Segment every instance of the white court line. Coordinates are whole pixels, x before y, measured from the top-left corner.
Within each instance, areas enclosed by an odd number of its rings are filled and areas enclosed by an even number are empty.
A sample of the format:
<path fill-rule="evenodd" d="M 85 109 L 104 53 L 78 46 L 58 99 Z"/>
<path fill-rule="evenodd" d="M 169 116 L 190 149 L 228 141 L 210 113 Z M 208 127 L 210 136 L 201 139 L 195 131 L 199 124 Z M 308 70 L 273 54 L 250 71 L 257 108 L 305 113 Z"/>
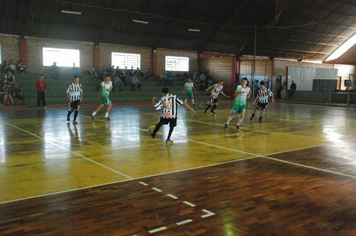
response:
<path fill-rule="evenodd" d="M 194 220 L 189 219 L 184 221 L 178 222 L 175 224 L 180 225 L 181 225 L 192 222 Z"/>
<path fill-rule="evenodd" d="M 189 202 L 185 201 L 183 201 L 183 203 L 192 207 L 193 207 L 197 206 Z"/>
<path fill-rule="evenodd" d="M 134 178 L 123 173 L 106 166 L 100 163 L 90 159 L 84 156 L 73 151 L 67 149 L 59 145 L 58 144 L 51 141 L 46 140 L 47 141 L 52 144 L 64 150 L 68 151 L 73 154 L 83 158 L 88 161 L 92 162 L 93 163 L 109 170 L 113 172 L 123 176 L 130 179 L 134 179 Z M 30 132 L 13 125 L 8 123 L 4 121 L 4 123 L 23 132 L 24 132 L 38 138 L 42 140 L 45 140 L 44 138 Z"/>
<path fill-rule="evenodd" d="M 141 184 L 145 186 L 148 186 L 148 184 L 143 182 L 138 182 Z"/>
<path fill-rule="evenodd" d="M 179 198 L 171 194 L 168 194 L 166 195 L 174 199 L 178 199 Z"/>
<path fill-rule="evenodd" d="M 150 234 L 154 233 L 165 230 L 168 228 L 164 226 L 165 227 L 162 227 L 155 229 L 149 231 L 149 233 L 152 233 Z"/>
<path fill-rule="evenodd" d="M 207 214 L 200 216 L 203 218 L 209 217 L 214 215 L 216 214 L 205 209 L 201 210 L 206 213 L 207 213 Z"/>
<path fill-rule="evenodd" d="M 163 191 L 157 188 L 153 187 L 152 189 L 158 192 L 162 192 Z"/>

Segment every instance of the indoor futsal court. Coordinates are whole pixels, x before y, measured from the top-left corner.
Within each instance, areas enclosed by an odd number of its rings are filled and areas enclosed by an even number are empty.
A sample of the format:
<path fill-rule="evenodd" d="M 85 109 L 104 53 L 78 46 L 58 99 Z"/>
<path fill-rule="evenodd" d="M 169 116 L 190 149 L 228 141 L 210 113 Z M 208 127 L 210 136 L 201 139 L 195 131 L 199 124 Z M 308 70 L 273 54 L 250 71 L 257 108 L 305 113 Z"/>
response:
<path fill-rule="evenodd" d="M 163 126 L 154 140 L 150 135 L 147 128 L 159 119 L 160 113 L 150 105 L 114 106 L 110 115 L 111 121 L 105 121 L 103 110 L 93 121 L 90 116 L 95 107 L 80 107 L 77 126 L 66 120 L 67 107 L 50 107 L 46 110 L 28 109 L 0 109 L 0 142 L 1 146 L 0 165 L 0 235 L 230 235 L 356 235 L 356 162 L 354 150 L 356 142 L 356 122 L 355 109 L 351 108 L 283 103 L 270 103 L 262 123 L 258 122 L 258 112 L 253 121 L 248 120 L 254 108 L 250 101 L 240 132 L 236 128 L 237 116 L 231 121 L 228 129 L 223 128 L 232 106 L 231 101 L 220 103 L 216 115 L 203 113 L 204 103 L 196 104 L 196 115 L 180 107 L 177 126 L 172 135 L 173 144 L 165 144 L 169 126 Z"/>

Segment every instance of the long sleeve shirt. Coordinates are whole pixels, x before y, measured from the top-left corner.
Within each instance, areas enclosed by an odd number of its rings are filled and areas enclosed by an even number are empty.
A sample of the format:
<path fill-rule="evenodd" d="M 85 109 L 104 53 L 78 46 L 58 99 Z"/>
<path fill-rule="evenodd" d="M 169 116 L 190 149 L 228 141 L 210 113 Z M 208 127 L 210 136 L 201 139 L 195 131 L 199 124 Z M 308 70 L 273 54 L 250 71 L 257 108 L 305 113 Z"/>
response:
<path fill-rule="evenodd" d="M 47 87 L 46 82 L 47 81 L 38 79 L 35 84 L 36 88 L 37 86 L 37 91 L 40 92 L 45 92 L 47 91 Z"/>

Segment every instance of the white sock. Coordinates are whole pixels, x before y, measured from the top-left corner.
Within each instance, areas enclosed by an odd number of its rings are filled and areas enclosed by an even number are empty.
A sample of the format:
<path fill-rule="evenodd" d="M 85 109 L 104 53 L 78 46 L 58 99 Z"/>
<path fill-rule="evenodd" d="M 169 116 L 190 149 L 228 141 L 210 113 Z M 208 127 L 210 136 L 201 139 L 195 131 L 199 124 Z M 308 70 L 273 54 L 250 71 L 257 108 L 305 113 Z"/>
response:
<path fill-rule="evenodd" d="M 185 99 L 184 103 L 187 103 L 187 99 Z"/>
<path fill-rule="evenodd" d="M 106 112 L 105 114 L 105 118 L 107 118 L 109 115 L 110 114 Z"/>
<path fill-rule="evenodd" d="M 192 99 L 192 104 L 196 104 L 194 102 L 194 99 Z"/>
<path fill-rule="evenodd" d="M 95 116 L 97 113 L 94 111 L 92 114 L 92 116 Z"/>
<path fill-rule="evenodd" d="M 238 120 L 237 125 L 240 125 L 244 118 L 240 117 Z"/>
<path fill-rule="evenodd" d="M 231 114 L 230 115 L 227 120 L 226 124 L 229 124 L 233 117 Z"/>

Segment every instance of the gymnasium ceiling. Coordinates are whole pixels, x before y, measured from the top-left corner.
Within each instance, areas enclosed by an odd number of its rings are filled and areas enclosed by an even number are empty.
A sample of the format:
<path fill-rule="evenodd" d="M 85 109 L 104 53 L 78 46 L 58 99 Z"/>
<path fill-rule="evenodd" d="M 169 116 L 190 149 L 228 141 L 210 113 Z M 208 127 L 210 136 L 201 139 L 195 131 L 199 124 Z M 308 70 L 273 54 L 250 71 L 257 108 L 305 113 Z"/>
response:
<path fill-rule="evenodd" d="M 241 55 L 253 55 L 256 35 L 256 56 L 265 56 L 271 58 L 284 58 L 308 60 L 324 60 L 334 51 L 348 39 L 356 33 L 356 0 L 179 0 L 26 0 L 1 0 L 1 14 L 0 33 L 5 34 L 33 37 L 50 38 L 101 43 L 117 44 L 149 47 L 153 49 L 160 48 L 190 50 L 201 52 Z M 355 46 L 344 56 L 335 61 L 335 63 L 356 64 L 355 52 Z M 81 12 L 81 15 L 65 14 L 61 10 Z M 133 19 L 149 22 L 148 24 L 134 23 Z M 201 32 L 192 32 L 187 29 L 199 29 Z"/>

